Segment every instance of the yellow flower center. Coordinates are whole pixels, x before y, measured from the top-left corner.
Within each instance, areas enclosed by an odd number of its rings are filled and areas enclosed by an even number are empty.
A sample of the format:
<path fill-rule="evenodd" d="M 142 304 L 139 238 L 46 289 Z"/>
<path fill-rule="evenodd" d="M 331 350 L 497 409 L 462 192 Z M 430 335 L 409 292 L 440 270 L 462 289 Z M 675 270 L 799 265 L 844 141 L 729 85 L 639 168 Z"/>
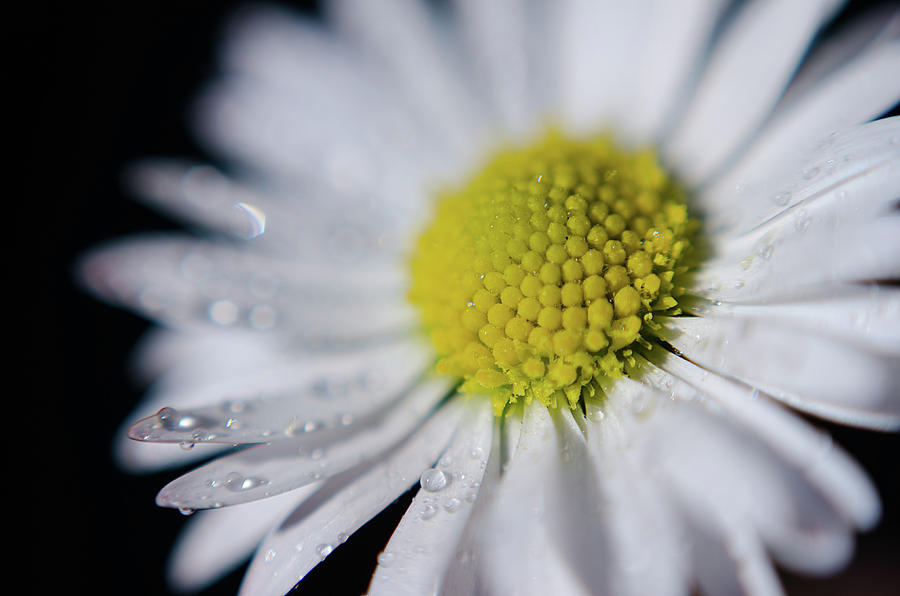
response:
<path fill-rule="evenodd" d="M 621 377 L 633 343 L 640 341 L 655 312 L 675 313 L 679 291 L 672 281 L 688 248 L 696 222 L 689 218 L 682 190 L 668 177 L 652 151 L 623 152 L 607 137 L 578 142 L 552 133 L 533 147 L 502 152 L 462 190 L 440 195 L 434 220 L 420 236 L 412 262 L 411 302 L 419 308 L 426 329 L 439 356 L 437 372 L 462 378 L 462 391 L 490 394 L 497 414 L 510 402 L 536 399 L 550 407 L 577 407 L 580 399 L 597 394 L 601 377 Z"/>

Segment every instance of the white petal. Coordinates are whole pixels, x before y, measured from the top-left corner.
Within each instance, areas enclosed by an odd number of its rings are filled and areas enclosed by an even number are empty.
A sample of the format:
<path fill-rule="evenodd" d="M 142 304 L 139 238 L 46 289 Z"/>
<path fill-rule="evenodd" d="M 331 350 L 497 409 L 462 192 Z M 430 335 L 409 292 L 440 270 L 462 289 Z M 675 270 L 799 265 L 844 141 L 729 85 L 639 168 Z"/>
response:
<path fill-rule="evenodd" d="M 685 360 L 660 349 L 655 349 L 651 357 L 666 373 L 651 365 L 641 374 L 642 381 L 681 399 L 693 399 L 714 404 L 721 408 L 733 419 L 759 436 L 775 453 L 794 466 L 799 473 L 824 496 L 841 515 L 861 529 L 871 528 L 879 519 L 881 507 L 876 491 L 864 471 L 825 435 L 770 401 L 761 398 L 758 391 L 723 378 L 698 367 Z"/>
<path fill-rule="evenodd" d="M 680 176 L 690 184 L 696 184 L 722 165 L 728 157 L 746 141 L 772 109 L 785 88 L 815 33 L 840 4 L 840 0 L 806 0 L 791 2 L 772 0 L 758 0 L 744 5 L 719 42 L 711 51 L 710 63 L 685 115 L 664 152 L 675 165 Z"/>
<path fill-rule="evenodd" d="M 635 54 L 633 50 L 644 36 L 644 18 L 649 8 L 647 2 L 637 1 L 624 3 L 611 1 L 567 0 L 560 7 L 560 94 L 560 116 L 570 131 L 579 134 L 616 123 L 619 116 L 627 108 L 635 84 L 633 62 Z"/>
<path fill-rule="evenodd" d="M 480 2 L 476 0 L 457 0 L 455 4 L 461 27 L 461 36 L 469 55 L 475 74 L 489 99 L 494 113 L 500 122 L 501 134 L 519 138 L 532 134 L 538 122 L 536 109 L 535 86 L 533 82 L 535 66 L 528 53 L 528 9 L 523 0 L 505 0 L 489 2 Z"/>
<path fill-rule="evenodd" d="M 315 432 L 243 450 L 215 460 L 182 476 L 166 485 L 157 496 L 157 504 L 162 506 L 195 509 L 232 505 L 275 495 L 338 474 L 378 455 L 417 429 L 429 413 L 453 389 L 449 381 L 443 379 L 421 382 L 394 407 L 371 419 L 361 421 L 353 432 Z"/>
<path fill-rule="evenodd" d="M 585 594 L 589 592 L 572 572 L 549 531 L 545 479 L 553 477 L 560 455 L 560 441 L 546 407 L 536 401 L 525 407 L 525 414 L 515 454 L 497 489 L 483 529 L 485 563 L 483 567 L 489 594 Z"/>
<path fill-rule="evenodd" d="M 808 208 L 812 203 L 827 204 L 835 191 L 844 193 L 836 207 L 849 214 L 870 215 L 880 212 L 897 197 L 887 193 L 864 193 L 848 196 L 844 186 L 860 177 L 879 170 L 881 166 L 897 159 L 900 154 L 900 118 L 894 117 L 842 130 L 821 138 L 803 138 L 803 151 L 780 153 L 777 162 L 749 172 L 746 179 L 727 177 L 723 183 L 699 191 L 696 196 L 698 206 L 708 217 L 708 226 L 714 233 L 713 240 L 723 249 L 729 249 L 721 243 L 734 237 L 761 233 L 765 224 L 798 205 Z"/>
<path fill-rule="evenodd" d="M 649 402 L 660 398 L 645 386 L 624 378 L 604 388 L 607 398 L 599 408 L 597 404 L 588 405 L 588 430 L 589 457 L 594 468 L 602 497 L 596 505 L 602 521 L 597 530 L 608 534 L 608 551 L 602 559 L 596 552 L 598 572 L 610 575 L 605 583 L 611 587 L 610 593 L 629 595 L 658 594 L 684 594 L 688 586 L 687 563 L 677 509 L 672 507 L 672 497 L 659 479 L 658 463 L 654 455 L 649 457 L 644 443 L 626 428 L 621 419 L 625 408 L 639 416 L 647 415 Z"/>
<path fill-rule="evenodd" d="M 455 545 L 453 555 L 445 569 L 439 583 L 438 593 L 442 596 L 465 596 L 488 593 L 485 579 L 484 538 L 485 521 L 489 514 L 501 475 L 504 453 L 502 442 L 509 429 L 504 426 L 504 422 L 507 418 L 495 418 L 495 430 L 492 437 L 491 453 L 481 479 L 481 484 L 476 501 L 461 536 Z"/>
<path fill-rule="evenodd" d="M 451 438 L 463 413 L 463 406 L 458 399 L 444 406 L 412 436 L 383 460 L 369 469 L 359 472 L 349 471 L 347 477 L 339 476 L 329 481 L 265 539 L 252 562 L 241 586 L 241 594 L 284 594 L 335 548 L 342 536 L 351 534 L 368 521 L 415 482 L 423 471 L 436 461 Z"/>
<path fill-rule="evenodd" d="M 663 470 L 692 519 L 712 509 L 712 519 L 727 520 L 729 524 L 747 525 L 745 532 L 759 536 L 781 563 L 795 570 L 822 573 L 833 571 L 847 562 L 852 552 L 853 543 L 848 524 L 838 516 L 829 503 L 762 441 L 723 417 L 705 413 L 697 407 L 682 403 L 666 412 L 664 423 L 660 423 L 654 439 Z"/>
<path fill-rule="evenodd" d="M 195 124 L 202 138 L 232 157 L 276 178 L 303 182 L 313 180 L 326 187 L 329 195 L 350 193 L 367 197 L 375 193 L 381 205 L 413 207 L 411 190 L 421 183 L 423 175 L 446 161 L 426 124 L 411 117 L 404 98 L 391 84 L 384 71 L 319 26 L 270 7 L 242 11 L 232 24 L 224 50 L 224 66 L 229 78 L 218 82 L 195 111 Z"/>
<path fill-rule="evenodd" d="M 822 73 L 809 76 L 813 81 L 799 81 L 798 89 L 790 88 L 787 95 L 753 144 L 735 165 L 712 183 L 711 194 L 720 194 L 740 185 L 745 186 L 757 183 L 761 177 L 770 177 L 773 170 L 779 170 L 787 159 L 791 163 L 796 156 L 802 155 L 817 142 L 831 133 L 865 122 L 889 110 L 900 97 L 900 82 L 895 74 L 900 66 L 900 43 L 896 31 L 900 24 L 900 15 L 879 15 L 882 21 L 878 23 L 868 22 L 862 32 L 868 44 L 857 55 L 841 64 L 823 64 L 822 68 L 815 67 L 817 56 L 813 56 L 813 65 L 810 69 Z"/>
<path fill-rule="evenodd" d="M 454 155 L 459 156 L 455 166 L 463 166 L 467 156 L 475 157 L 480 144 L 474 131 L 481 115 L 452 58 L 455 54 L 455 48 L 442 45 L 443 38 L 426 6 L 414 0 L 393 0 L 374 3 L 356 0 L 344 0 L 328 4 L 326 8 L 328 15 L 340 31 L 344 33 L 370 57 L 381 62 L 425 121 L 433 124 Z"/>
<path fill-rule="evenodd" d="M 328 251 L 313 243 L 323 241 L 323 234 L 338 223 L 359 230 L 360 239 L 370 242 L 370 249 L 386 256 L 405 248 L 405 236 L 413 219 L 414 211 L 396 202 L 404 195 L 395 188 L 385 188 L 378 182 L 367 182 L 368 195 L 374 187 L 381 189 L 393 200 L 359 198 L 355 195 L 345 196 L 340 193 L 307 183 L 293 184 L 289 190 L 268 185 L 265 189 L 228 177 L 214 167 L 188 162 L 162 159 L 141 161 L 132 166 L 127 173 L 128 182 L 139 198 L 189 223 L 202 226 L 207 231 L 219 232 L 236 241 L 242 246 L 290 259 L 311 268 L 316 262 L 314 257 L 327 257 Z M 417 202 L 421 202 L 421 192 L 410 190 Z M 410 174 L 406 169 L 402 174 L 409 180 Z"/>
<path fill-rule="evenodd" d="M 833 290 L 825 294 L 777 302 L 746 303 L 717 301 L 713 303 L 706 302 L 693 306 L 686 304 L 686 310 L 693 314 L 703 315 L 711 313 L 716 317 L 763 320 L 795 329 L 821 334 L 887 355 L 900 356 L 900 290 L 887 286 L 849 286 L 840 291 Z"/>
<path fill-rule="evenodd" d="M 878 428 L 900 428 L 900 399 L 896 394 L 896 388 L 900 383 L 900 369 L 897 358 L 882 355 L 815 332 L 792 329 L 760 319 L 737 319 L 708 317 L 659 318 L 664 327 L 663 337 L 689 359 L 709 369 L 741 380 L 797 408 L 845 423 Z"/>
<path fill-rule="evenodd" d="M 718 515 L 715 509 L 705 508 L 703 503 L 695 504 L 686 496 L 688 513 L 691 542 L 690 552 L 693 556 L 693 565 L 701 591 L 707 594 L 743 596 L 780 596 L 784 593 L 762 545 L 751 528 L 736 520 Z"/>
<path fill-rule="evenodd" d="M 169 573 L 170 581 L 178 590 L 193 591 L 201 590 L 249 557 L 268 531 L 272 527 L 292 511 L 319 487 L 318 483 L 263 500 L 223 509 L 202 511 L 193 516 L 178 540 L 171 555 Z"/>
<path fill-rule="evenodd" d="M 435 592 L 446 569 L 450 564 L 463 531 L 472 514 L 492 449 L 494 424 L 490 401 L 482 396 L 475 396 L 469 408 L 469 412 L 438 464 L 423 475 L 431 474 L 423 484 L 381 555 L 368 594 L 403 595 L 416 596 Z"/>
<path fill-rule="evenodd" d="M 691 293 L 717 300 L 756 301 L 814 295 L 819 286 L 844 285 L 851 282 L 889 279 L 900 275 L 900 217 L 895 213 L 876 214 L 871 211 L 880 204 L 886 212 L 886 204 L 894 198 L 900 178 L 900 156 L 814 195 L 783 212 L 744 236 L 718 241 L 720 253 L 702 265 L 688 282 Z"/>
<path fill-rule="evenodd" d="M 402 298 L 402 291 L 391 283 L 397 280 L 396 270 L 384 267 L 385 277 L 381 278 L 376 267 L 358 275 L 331 272 L 323 263 L 320 270 L 304 270 L 285 260 L 277 260 L 229 247 L 201 241 L 157 237 L 149 239 L 124 241 L 117 245 L 95 251 L 82 264 L 82 275 L 88 285 L 106 300 L 128 306 L 145 315 L 179 328 L 238 327 L 285 334 L 307 344 L 347 343 L 404 332 L 412 327 L 416 316 Z"/>
<path fill-rule="evenodd" d="M 308 432 L 348 428 L 355 422 L 376 414 L 412 388 L 428 366 L 431 350 L 414 340 L 348 354 L 296 360 L 283 367 L 266 367 L 253 374 L 246 374 L 204 384 L 191 393 L 202 393 L 205 397 L 180 398 L 176 402 L 204 403 L 203 407 L 185 408 L 168 407 L 135 423 L 128 433 L 132 439 L 151 442 L 236 443 L 270 442 L 293 437 Z"/>
<path fill-rule="evenodd" d="M 712 34 L 713 28 L 727 4 L 724 0 L 689 0 L 677 2 L 654 0 L 646 18 L 645 30 L 637 49 L 635 82 L 636 87 L 628 109 L 623 111 L 621 117 L 624 121 L 616 127 L 625 130 L 627 136 L 641 143 L 659 141 L 674 111 L 678 109 L 688 80 Z"/>

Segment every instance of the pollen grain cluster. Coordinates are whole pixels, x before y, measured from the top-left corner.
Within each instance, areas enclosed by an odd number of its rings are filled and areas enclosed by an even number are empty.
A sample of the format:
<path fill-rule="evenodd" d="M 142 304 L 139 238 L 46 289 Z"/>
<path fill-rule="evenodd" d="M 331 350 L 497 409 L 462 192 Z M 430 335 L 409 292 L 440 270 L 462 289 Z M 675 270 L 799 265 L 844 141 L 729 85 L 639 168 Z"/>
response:
<path fill-rule="evenodd" d="M 461 378 L 463 391 L 490 394 L 498 414 L 508 402 L 536 399 L 551 407 L 576 407 L 580 399 L 599 392 L 599 378 L 621 376 L 632 345 L 652 323 L 653 312 L 676 311 L 678 290 L 672 282 L 687 251 L 694 222 L 688 215 L 683 192 L 665 173 L 652 151 L 624 153 L 608 138 L 577 142 L 552 134 L 533 147 L 501 153 L 462 190 L 441 195 L 433 221 L 420 236 L 412 261 L 411 301 L 419 308 L 425 327 L 438 354 L 437 371 Z"/>

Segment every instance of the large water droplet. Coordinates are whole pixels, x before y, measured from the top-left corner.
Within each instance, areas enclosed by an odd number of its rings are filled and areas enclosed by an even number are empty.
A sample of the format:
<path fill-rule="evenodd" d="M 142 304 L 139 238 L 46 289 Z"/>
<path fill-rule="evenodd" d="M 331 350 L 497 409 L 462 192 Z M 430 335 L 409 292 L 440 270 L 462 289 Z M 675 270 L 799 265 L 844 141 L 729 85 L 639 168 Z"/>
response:
<path fill-rule="evenodd" d="M 236 472 L 232 472 L 227 475 L 224 484 L 225 488 L 233 492 L 241 492 L 269 484 L 268 480 L 260 478 L 246 477 L 241 474 Z"/>
<path fill-rule="evenodd" d="M 331 544 L 324 543 L 320 544 L 316 547 L 316 551 L 320 557 L 325 558 L 333 552 L 334 548 Z"/>
<path fill-rule="evenodd" d="M 239 307 L 232 301 L 225 299 L 221 299 L 213 302 L 209 307 L 208 314 L 211 320 L 218 325 L 226 326 L 232 324 L 238 319 L 239 313 Z"/>
<path fill-rule="evenodd" d="M 450 479 L 442 470 L 436 469 L 430 469 L 422 473 L 420 480 L 421 487 L 428 492 L 438 492 L 444 489 L 449 485 Z"/>

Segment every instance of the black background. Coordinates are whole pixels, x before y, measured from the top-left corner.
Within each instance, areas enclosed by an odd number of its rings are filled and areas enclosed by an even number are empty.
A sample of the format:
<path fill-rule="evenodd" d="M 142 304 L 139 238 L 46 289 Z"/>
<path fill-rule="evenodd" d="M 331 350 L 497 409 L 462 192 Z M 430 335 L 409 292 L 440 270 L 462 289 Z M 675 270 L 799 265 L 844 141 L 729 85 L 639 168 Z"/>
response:
<path fill-rule="evenodd" d="M 154 506 L 154 495 L 175 473 L 139 477 L 122 474 L 112 462 L 113 434 L 142 394 L 126 374 L 130 348 L 148 325 L 143 320 L 99 304 L 77 290 L 70 270 L 79 253 L 101 241 L 139 231 L 176 227 L 172 222 L 129 200 L 118 179 L 125 164 L 146 155 L 204 155 L 190 137 L 184 119 L 190 97 L 213 70 L 215 41 L 223 23 L 239 2 L 103 2 L 81 5 L 33 5 L 26 14 L 8 16 L 7 39 L 17 40 L 7 59 L 14 64 L 5 94 L 23 105 L 10 111 L 7 128 L 24 125 L 28 134 L 14 164 L 24 157 L 22 167 L 7 168 L 7 178 L 14 183 L 7 192 L 12 243 L 7 252 L 6 294 L 14 299 L 8 312 L 13 333 L 7 338 L 15 356 L 24 356 L 24 363 L 7 372 L 7 420 L 15 423 L 14 433 L 5 440 L 10 523 L 26 522 L 27 532 L 20 541 L 6 537 L 21 561 L 11 575 L 24 577 L 34 593 L 105 594 L 165 594 L 164 569 L 169 548 L 185 519 L 177 513 Z M 886 509 L 879 528 L 859 538 L 857 558 L 843 574 L 825 581 L 784 576 L 789 594 L 890 594 L 900 583 L 900 488 L 896 475 L 899 437 L 828 426 L 837 441 L 855 455 L 877 483 Z M 405 508 L 403 499 L 341 546 L 300 585 L 299 594 L 358 594 L 364 591 L 378 552 Z M 234 594 L 239 584 L 242 568 L 203 594 Z M 870 2 L 851 2 L 843 20 L 865 9 Z M 315 11 L 308 3 L 297 8 Z"/>

